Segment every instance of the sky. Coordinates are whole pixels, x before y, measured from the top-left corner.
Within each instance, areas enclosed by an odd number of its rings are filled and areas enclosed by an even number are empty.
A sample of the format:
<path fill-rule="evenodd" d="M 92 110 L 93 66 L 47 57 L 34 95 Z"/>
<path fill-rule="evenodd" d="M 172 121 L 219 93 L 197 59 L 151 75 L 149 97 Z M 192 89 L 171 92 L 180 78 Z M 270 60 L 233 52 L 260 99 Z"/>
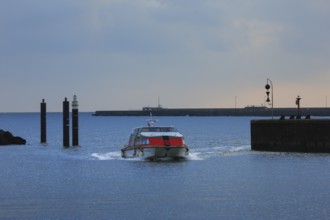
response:
<path fill-rule="evenodd" d="M 330 106 L 330 0 L 149 0 L 9 0 L 0 0 L 0 112 L 39 112 L 41 99 L 45 99 L 48 111 L 61 111 L 64 98 L 72 99 L 73 95 L 77 95 L 79 103 L 79 111 L 142 109 L 143 106 L 157 106 L 159 99 L 161 106 L 169 108 L 231 108 L 265 104 L 265 84 L 269 78 L 273 84 L 274 107 L 296 107 L 295 100 L 298 95 L 302 98 L 300 107 L 323 107 Z"/>

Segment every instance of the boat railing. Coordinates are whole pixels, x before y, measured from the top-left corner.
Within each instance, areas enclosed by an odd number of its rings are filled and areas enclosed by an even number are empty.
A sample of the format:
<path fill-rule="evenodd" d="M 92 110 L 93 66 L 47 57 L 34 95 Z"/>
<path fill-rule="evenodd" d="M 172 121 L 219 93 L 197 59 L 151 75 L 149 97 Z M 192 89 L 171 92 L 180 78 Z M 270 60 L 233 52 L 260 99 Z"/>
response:
<path fill-rule="evenodd" d="M 126 146 L 122 149 L 125 150 L 132 150 L 136 149 L 151 148 L 163 148 L 166 146 L 160 145 L 142 145 L 134 146 L 130 146 L 124 145 Z M 188 146 L 184 144 L 184 145 L 168 146 L 166 147 L 177 148 L 187 148 L 188 150 Z"/>

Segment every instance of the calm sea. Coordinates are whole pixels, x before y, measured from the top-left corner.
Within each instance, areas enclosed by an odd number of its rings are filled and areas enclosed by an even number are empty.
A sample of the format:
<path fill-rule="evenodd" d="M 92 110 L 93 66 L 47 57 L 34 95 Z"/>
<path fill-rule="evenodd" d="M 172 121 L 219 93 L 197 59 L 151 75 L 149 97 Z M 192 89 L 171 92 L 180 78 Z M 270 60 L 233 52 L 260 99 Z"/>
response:
<path fill-rule="evenodd" d="M 150 162 L 137 159 L 121 159 L 120 148 L 127 143 L 132 128 L 146 124 L 147 117 L 94 117 L 89 113 L 80 113 L 80 147 L 67 149 L 62 148 L 62 113 L 48 113 L 47 118 L 47 145 L 40 145 L 40 121 L 38 113 L 17 114 L 1 113 L 0 118 L 0 128 L 27 139 L 27 146 L 10 146 L 0 147 L 0 219 L 330 219 L 330 154 L 307 154 L 254 152 L 250 150 L 250 117 L 158 117 L 159 125 L 174 125 L 185 135 L 191 154 L 188 160 L 178 162 L 174 161 Z"/>

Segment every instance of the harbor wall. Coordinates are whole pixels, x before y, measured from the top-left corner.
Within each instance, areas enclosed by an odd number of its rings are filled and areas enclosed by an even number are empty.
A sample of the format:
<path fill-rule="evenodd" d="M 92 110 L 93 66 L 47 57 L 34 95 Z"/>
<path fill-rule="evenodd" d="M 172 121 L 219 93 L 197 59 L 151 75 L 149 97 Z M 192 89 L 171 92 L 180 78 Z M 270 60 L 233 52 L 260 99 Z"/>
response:
<path fill-rule="evenodd" d="M 326 119 L 298 119 L 294 120 L 251 120 L 251 149 L 258 151 L 292 152 L 303 152 L 326 153 L 330 153 L 330 120 Z"/>
<path fill-rule="evenodd" d="M 97 116 L 148 116 L 151 114 L 155 116 L 271 116 L 273 115 L 278 117 L 283 115 L 287 117 L 297 114 L 297 108 L 274 108 L 273 112 L 271 108 L 255 108 L 251 107 L 249 108 L 195 108 L 175 109 L 165 108 L 145 110 L 107 111 L 97 111 L 92 115 Z M 300 115 L 325 116 L 330 116 L 330 108 L 300 108 Z"/>

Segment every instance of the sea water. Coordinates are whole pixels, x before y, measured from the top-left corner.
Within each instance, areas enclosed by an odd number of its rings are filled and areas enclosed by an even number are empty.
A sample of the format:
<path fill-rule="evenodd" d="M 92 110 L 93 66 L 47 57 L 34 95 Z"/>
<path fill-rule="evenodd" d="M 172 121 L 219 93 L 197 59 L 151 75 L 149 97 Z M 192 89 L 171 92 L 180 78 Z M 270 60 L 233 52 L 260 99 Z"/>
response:
<path fill-rule="evenodd" d="M 62 145 L 62 113 L 48 113 L 47 118 L 47 145 L 40 144 L 40 115 L 36 113 L 1 113 L 0 118 L 0 129 L 9 130 L 15 135 L 23 137 L 27 140 L 27 145 L 19 146 L 0 146 L 0 219 L 330 219 L 330 154 L 275 153 L 251 151 L 250 140 L 250 120 L 257 118 L 243 117 L 158 117 L 158 125 L 174 125 L 185 137 L 186 144 L 190 147 L 190 155 L 187 160 L 177 161 L 162 161 L 152 162 L 139 159 L 122 159 L 119 151 L 127 142 L 133 128 L 146 125 L 147 117 L 95 117 L 88 113 L 80 113 L 79 128 L 79 147 L 64 149 Z"/>

